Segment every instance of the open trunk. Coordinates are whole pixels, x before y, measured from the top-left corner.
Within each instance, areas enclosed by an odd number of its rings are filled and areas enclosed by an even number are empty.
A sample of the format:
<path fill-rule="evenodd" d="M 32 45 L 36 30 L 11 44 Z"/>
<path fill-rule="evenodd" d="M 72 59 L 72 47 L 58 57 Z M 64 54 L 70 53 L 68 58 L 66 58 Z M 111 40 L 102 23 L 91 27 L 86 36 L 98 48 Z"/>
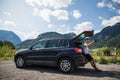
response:
<path fill-rule="evenodd" d="M 90 31 L 85 31 L 73 38 L 74 41 L 77 42 L 78 42 L 86 38 L 87 37 L 92 37 L 94 34 L 94 30 Z"/>

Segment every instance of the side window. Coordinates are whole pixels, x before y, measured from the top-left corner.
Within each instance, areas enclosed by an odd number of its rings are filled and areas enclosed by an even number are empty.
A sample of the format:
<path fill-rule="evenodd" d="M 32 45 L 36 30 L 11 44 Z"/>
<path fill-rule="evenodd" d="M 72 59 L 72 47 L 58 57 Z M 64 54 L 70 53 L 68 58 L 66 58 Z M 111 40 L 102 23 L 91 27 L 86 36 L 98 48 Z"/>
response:
<path fill-rule="evenodd" d="M 54 48 L 58 47 L 58 40 L 50 40 L 47 45 L 46 48 Z"/>
<path fill-rule="evenodd" d="M 41 41 L 37 43 L 31 48 L 35 49 L 38 49 L 45 48 L 46 44 L 46 41 Z"/>
<path fill-rule="evenodd" d="M 59 45 L 60 48 L 68 47 L 69 45 L 68 40 L 60 40 Z"/>

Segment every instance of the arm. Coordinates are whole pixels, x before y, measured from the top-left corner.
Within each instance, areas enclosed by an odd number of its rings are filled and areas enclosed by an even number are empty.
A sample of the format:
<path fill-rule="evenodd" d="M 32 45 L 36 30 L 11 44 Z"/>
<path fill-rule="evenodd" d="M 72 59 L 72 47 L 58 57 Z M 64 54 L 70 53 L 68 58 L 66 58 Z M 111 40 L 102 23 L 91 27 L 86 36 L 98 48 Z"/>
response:
<path fill-rule="evenodd" d="M 93 39 L 91 42 L 87 43 L 87 46 L 89 46 L 95 42 Z"/>

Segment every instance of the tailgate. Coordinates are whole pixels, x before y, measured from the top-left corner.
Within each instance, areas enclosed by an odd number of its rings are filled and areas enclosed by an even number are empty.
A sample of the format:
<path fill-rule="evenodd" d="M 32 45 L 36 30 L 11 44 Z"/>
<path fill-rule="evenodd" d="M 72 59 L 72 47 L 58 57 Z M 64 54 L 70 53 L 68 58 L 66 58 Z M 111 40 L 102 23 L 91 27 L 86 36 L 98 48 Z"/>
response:
<path fill-rule="evenodd" d="M 76 42 L 86 38 L 87 37 L 92 37 L 94 34 L 94 30 L 90 31 L 85 31 L 73 38 L 74 41 Z"/>

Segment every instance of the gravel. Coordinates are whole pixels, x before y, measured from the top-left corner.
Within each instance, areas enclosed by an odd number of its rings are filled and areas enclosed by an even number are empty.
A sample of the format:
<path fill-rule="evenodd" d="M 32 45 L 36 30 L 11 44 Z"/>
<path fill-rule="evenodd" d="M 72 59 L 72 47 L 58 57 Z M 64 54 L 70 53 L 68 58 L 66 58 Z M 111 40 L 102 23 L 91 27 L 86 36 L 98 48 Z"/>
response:
<path fill-rule="evenodd" d="M 67 74 L 60 72 L 57 68 L 49 67 L 34 66 L 30 66 L 26 68 L 21 69 L 17 68 L 16 67 L 13 61 L 8 60 L 4 61 L 6 60 L 2 61 L 0 61 L 0 80 L 120 80 L 120 65 L 112 64 L 105 65 L 97 64 L 98 67 L 102 70 L 103 70 L 102 72 L 98 72 L 94 71 L 94 70 L 90 65 L 89 63 L 84 67 L 77 68 L 75 72 L 71 73 L 67 73 Z"/>

